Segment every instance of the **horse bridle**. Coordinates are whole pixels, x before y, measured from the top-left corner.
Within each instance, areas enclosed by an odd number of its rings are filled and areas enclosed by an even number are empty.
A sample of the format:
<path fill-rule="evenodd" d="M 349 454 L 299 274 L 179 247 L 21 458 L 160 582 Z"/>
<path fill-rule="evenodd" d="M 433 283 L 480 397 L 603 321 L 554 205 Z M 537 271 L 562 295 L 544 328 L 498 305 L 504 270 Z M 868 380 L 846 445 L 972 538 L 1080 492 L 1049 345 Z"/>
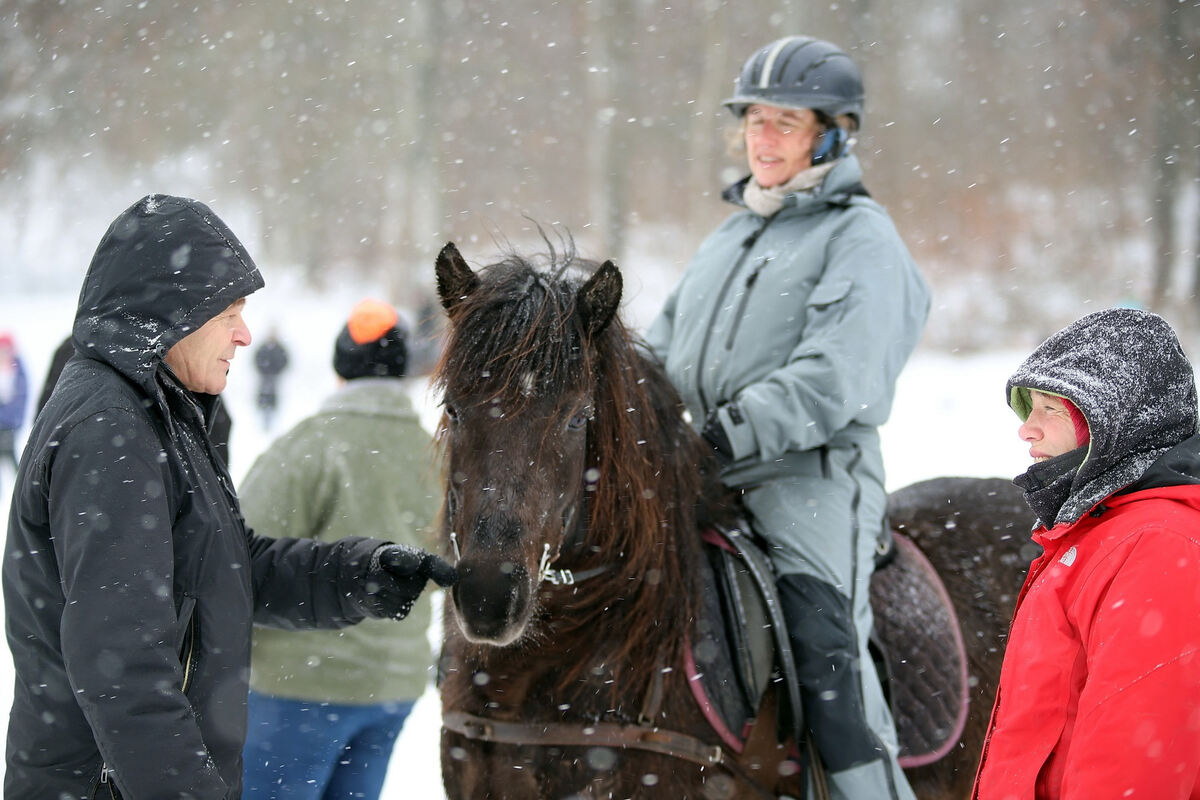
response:
<path fill-rule="evenodd" d="M 721 745 L 713 745 L 692 736 L 639 723 L 629 724 L 599 722 L 581 723 L 542 722 L 532 723 L 497 721 L 458 711 L 448 711 L 443 714 L 443 728 L 473 740 L 515 745 L 536 746 L 558 746 L 605 747 L 643 750 L 681 759 L 707 767 L 720 767 L 735 775 L 765 800 L 776 800 L 776 795 L 763 788 L 753 773 L 735 760 L 727 758 Z"/>
<path fill-rule="evenodd" d="M 658 716 L 664 697 L 663 675 L 668 671 L 661 663 L 656 669 L 636 723 L 600 722 L 519 722 L 494 720 L 456 710 L 443 713 L 443 728 L 471 740 L 522 746 L 571 746 L 642 750 L 688 761 L 703 767 L 720 767 L 738 778 L 764 800 L 776 800 L 776 795 L 765 789 L 753 773 L 734 758 L 728 758 L 724 749 L 687 734 L 659 728 L 650 723 Z"/>
<path fill-rule="evenodd" d="M 537 579 L 538 584 L 546 582 L 556 586 L 563 585 L 574 585 L 593 577 L 597 576 L 612 568 L 607 564 L 576 572 L 570 569 L 551 569 L 552 560 L 558 556 L 551 557 L 550 545 L 546 542 L 539 564 Z"/>
<path fill-rule="evenodd" d="M 612 568 L 610 563 L 579 571 L 568 569 L 552 569 L 552 564 L 565 550 L 570 551 L 584 544 L 588 518 L 589 492 L 585 484 L 580 502 L 571 506 L 563 521 L 564 535 L 558 549 L 552 555 L 549 543 L 544 543 L 538 567 L 537 584 L 548 583 L 555 586 L 566 585 L 575 585 L 588 579 L 602 574 Z M 577 512 L 582 505 L 584 512 L 577 517 Z"/>
<path fill-rule="evenodd" d="M 636 723 L 597 722 L 575 723 L 553 722 L 518 722 L 489 719 L 457 710 L 443 712 L 443 728 L 471 740 L 523 746 L 573 746 L 644 750 L 688 761 L 702 766 L 723 768 L 751 788 L 762 800 L 776 800 L 776 795 L 764 789 L 754 774 L 735 759 L 727 758 L 723 748 L 687 734 L 658 728 L 649 723 L 657 716 L 663 700 L 663 677 L 665 667 L 654 670 L 654 677 Z M 564 537 L 557 551 L 552 554 L 549 543 L 544 543 L 538 569 L 537 584 L 549 583 L 554 586 L 575 585 L 613 569 L 610 563 L 583 570 L 553 569 L 552 564 L 564 550 L 574 549 L 583 543 L 589 493 L 585 487 L 581 502 L 573 506 L 564 520 Z M 461 558 L 455 533 L 451 530 L 450 537 L 456 561 Z M 585 512 L 576 521 L 576 513 L 581 505 Z"/>

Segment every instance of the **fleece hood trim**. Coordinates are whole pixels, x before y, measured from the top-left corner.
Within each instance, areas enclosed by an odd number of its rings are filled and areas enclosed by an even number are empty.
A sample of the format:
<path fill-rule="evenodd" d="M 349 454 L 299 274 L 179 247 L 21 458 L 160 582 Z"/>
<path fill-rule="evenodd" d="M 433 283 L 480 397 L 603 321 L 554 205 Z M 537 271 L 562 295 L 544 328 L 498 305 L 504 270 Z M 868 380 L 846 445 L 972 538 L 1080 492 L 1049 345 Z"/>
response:
<path fill-rule="evenodd" d="M 127 209 L 112 223 L 95 252 L 81 290 L 72 335 L 76 351 L 108 364 L 153 396 L 160 365 L 170 348 L 236 301 L 264 287 L 264 280 L 249 253 L 225 223 L 203 202 L 169 195 L 148 195 Z"/>
<path fill-rule="evenodd" d="M 1028 415 L 1028 389 L 1070 399 L 1089 423 L 1090 437 L 1087 454 L 1071 478 L 1069 492 L 1052 520 L 1039 516 L 1039 524 L 1050 527 L 1055 524 L 1076 521 L 1100 501 L 1139 480 L 1164 454 L 1197 433 L 1197 396 L 1193 372 L 1175 334 L 1165 320 L 1155 314 L 1133 309 L 1108 309 L 1085 316 L 1044 341 L 1006 382 L 1006 400 L 1022 420 Z"/>

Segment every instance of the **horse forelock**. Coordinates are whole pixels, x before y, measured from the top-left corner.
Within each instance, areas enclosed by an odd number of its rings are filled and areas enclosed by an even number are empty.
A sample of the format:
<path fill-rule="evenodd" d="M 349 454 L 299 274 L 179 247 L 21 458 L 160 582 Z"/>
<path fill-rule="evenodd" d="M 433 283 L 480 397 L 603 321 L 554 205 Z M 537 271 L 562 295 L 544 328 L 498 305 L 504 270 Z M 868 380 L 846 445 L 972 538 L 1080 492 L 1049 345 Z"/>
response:
<path fill-rule="evenodd" d="M 458 402 L 493 403 L 514 411 L 525 407 L 533 396 L 559 397 L 584 383 L 589 370 L 574 302 L 575 285 L 539 271 L 529 260 L 513 255 L 480 271 L 481 284 L 454 308 L 446 350 L 454 358 L 443 358 L 434 375 L 435 384 Z"/>

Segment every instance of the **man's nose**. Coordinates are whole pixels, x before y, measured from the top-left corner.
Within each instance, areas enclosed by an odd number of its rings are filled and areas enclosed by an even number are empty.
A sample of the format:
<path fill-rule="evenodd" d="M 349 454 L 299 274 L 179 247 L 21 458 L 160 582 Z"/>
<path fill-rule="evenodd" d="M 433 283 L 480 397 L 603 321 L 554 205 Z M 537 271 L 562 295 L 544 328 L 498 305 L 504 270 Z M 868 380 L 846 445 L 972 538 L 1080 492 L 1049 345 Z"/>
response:
<path fill-rule="evenodd" d="M 240 346 L 248 346 L 252 343 L 252 338 L 250 330 L 248 326 L 245 322 L 240 322 L 235 332 L 236 336 L 234 341 Z"/>

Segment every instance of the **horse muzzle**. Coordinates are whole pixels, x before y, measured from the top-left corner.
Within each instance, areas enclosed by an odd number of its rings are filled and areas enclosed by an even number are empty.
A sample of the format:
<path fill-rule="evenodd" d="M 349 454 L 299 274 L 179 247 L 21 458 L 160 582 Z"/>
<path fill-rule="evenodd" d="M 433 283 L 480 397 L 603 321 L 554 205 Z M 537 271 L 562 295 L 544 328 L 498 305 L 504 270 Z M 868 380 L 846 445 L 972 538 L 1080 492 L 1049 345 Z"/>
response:
<path fill-rule="evenodd" d="M 482 561 L 478 559 L 464 559 L 458 563 L 459 580 L 450 593 L 454 602 L 454 614 L 466 638 L 473 643 L 507 647 L 521 637 L 532 614 L 533 596 L 532 578 L 525 567 L 509 561 Z"/>

